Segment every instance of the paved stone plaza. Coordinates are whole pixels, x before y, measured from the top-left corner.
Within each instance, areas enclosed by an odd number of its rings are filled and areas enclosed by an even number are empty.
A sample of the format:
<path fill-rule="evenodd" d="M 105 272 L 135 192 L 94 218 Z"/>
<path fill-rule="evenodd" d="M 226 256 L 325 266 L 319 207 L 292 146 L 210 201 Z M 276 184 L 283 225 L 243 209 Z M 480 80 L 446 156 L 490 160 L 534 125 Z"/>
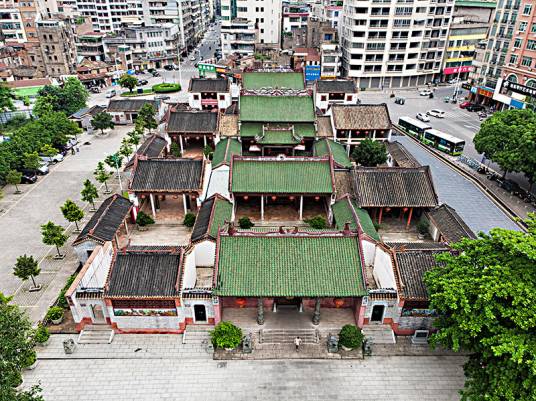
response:
<path fill-rule="evenodd" d="M 213 361 L 200 344 L 182 344 L 182 336 L 170 335 L 117 335 L 111 345 L 95 344 L 79 345 L 72 356 L 63 355 L 60 342 L 68 336 L 53 336 L 51 343 L 39 353 L 39 363 L 35 370 L 25 372 L 25 386 L 40 382 L 46 401 L 133 400 L 249 400 L 373 400 L 434 401 L 459 399 L 458 390 L 463 386 L 462 357 L 401 356 L 368 358 L 364 360 L 340 361 L 298 360 L 248 361 Z"/>

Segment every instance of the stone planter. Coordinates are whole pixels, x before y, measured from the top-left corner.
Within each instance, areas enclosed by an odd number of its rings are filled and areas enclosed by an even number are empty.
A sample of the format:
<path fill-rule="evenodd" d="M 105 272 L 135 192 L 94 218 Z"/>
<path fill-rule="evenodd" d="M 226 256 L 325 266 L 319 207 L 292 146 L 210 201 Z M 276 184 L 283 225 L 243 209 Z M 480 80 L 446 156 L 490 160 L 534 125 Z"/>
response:
<path fill-rule="evenodd" d="M 138 232 L 139 231 L 147 231 L 148 229 L 148 227 L 147 226 L 143 226 L 137 225 Z"/>
<path fill-rule="evenodd" d="M 420 233 L 418 233 L 418 239 L 423 240 L 425 237 L 425 235 Z"/>
<path fill-rule="evenodd" d="M 31 365 L 24 368 L 27 370 L 34 370 L 35 368 L 38 364 L 38 360 L 36 358 L 36 361 Z"/>
<path fill-rule="evenodd" d="M 354 348 L 350 348 L 343 345 L 340 345 L 341 348 L 345 351 L 350 351 Z"/>
<path fill-rule="evenodd" d="M 63 322 L 63 317 L 62 317 L 58 319 L 51 319 L 51 322 L 55 325 L 57 325 L 61 324 L 62 320 Z"/>
<path fill-rule="evenodd" d="M 34 286 L 32 286 L 29 288 L 29 292 L 35 292 L 40 291 L 42 287 L 41 285 Z"/>
<path fill-rule="evenodd" d="M 42 343 L 37 343 L 36 345 L 39 347 L 46 347 L 50 342 L 50 336 L 49 339 L 46 339 L 48 340 Z"/>

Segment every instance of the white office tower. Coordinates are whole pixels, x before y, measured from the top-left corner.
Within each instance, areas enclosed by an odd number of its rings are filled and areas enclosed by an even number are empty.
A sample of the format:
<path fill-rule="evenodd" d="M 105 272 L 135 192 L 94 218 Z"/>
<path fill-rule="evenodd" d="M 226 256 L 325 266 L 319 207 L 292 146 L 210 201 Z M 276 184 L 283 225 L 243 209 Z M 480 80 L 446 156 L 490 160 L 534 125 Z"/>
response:
<path fill-rule="evenodd" d="M 454 7 L 454 0 L 374 0 L 370 1 L 356 0 L 345 0 L 343 10 L 343 25 L 341 43 L 343 51 L 343 75 L 355 79 L 359 88 L 387 88 L 415 87 L 432 81 L 439 76 Z"/>
<path fill-rule="evenodd" d="M 264 49 L 268 48 L 279 49 L 280 45 L 282 0 L 247 0 L 243 1 L 229 0 L 221 0 L 221 30 L 222 52 L 224 57 L 234 53 L 244 55 L 249 55 L 254 53 L 256 49 Z"/>

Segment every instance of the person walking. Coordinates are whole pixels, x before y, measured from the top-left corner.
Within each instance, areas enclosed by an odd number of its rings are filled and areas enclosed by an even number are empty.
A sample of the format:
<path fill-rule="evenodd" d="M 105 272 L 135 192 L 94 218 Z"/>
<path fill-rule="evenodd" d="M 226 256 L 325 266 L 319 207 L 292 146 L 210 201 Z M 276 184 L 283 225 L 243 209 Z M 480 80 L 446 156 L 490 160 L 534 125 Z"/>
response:
<path fill-rule="evenodd" d="M 294 341 L 296 352 L 299 352 L 299 349 L 302 342 L 302 339 L 298 336 L 297 336 Z"/>

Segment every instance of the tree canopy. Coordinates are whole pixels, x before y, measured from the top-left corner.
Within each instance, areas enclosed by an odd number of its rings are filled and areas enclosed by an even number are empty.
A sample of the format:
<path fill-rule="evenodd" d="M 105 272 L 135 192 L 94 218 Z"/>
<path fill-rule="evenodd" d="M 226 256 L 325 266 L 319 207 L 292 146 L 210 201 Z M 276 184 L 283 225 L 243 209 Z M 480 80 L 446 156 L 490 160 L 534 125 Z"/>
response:
<path fill-rule="evenodd" d="M 47 245 L 54 245 L 56 248 L 58 257 L 62 255 L 61 254 L 59 248 L 64 245 L 68 238 L 67 235 L 65 235 L 63 227 L 57 225 L 50 221 L 45 224 L 41 226 L 41 230 L 42 238 L 43 243 Z"/>
<path fill-rule="evenodd" d="M 128 74 L 125 74 L 120 77 L 118 82 L 121 87 L 129 89 L 130 92 L 134 91 L 133 90 L 137 85 L 137 78 L 133 76 Z"/>
<path fill-rule="evenodd" d="M 103 162 L 102 161 L 98 162 L 96 170 L 95 169 L 94 174 L 96 181 L 105 185 L 105 193 L 109 193 L 109 190 L 107 186 L 107 182 L 110 178 L 112 175 L 112 173 L 108 172 L 105 167 Z"/>
<path fill-rule="evenodd" d="M 78 222 L 84 217 L 84 213 L 82 209 L 73 201 L 71 199 L 67 199 L 65 203 L 60 208 L 65 219 L 70 222 L 75 222 L 76 230 L 79 231 Z"/>
<path fill-rule="evenodd" d="M 15 97 L 15 95 L 10 87 L 9 87 L 4 83 L 0 83 L 0 112 L 4 112 L 10 110 L 15 110 L 14 103 L 13 105 L 13 100 Z"/>
<path fill-rule="evenodd" d="M 18 257 L 13 271 L 14 275 L 24 281 L 29 280 L 27 279 L 32 278 L 33 286 L 36 287 L 36 284 L 34 278 L 35 276 L 39 275 L 40 271 L 37 260 L 34 259 L 33 256 L 28 256 L 25 254 Z"/>
<path fill-rule="evenodd" d="M 76 77 L 68 77 L 63 86 L 47 85 L 39 91 L 38 96 L 34 110 L 37 106 L 37 115 L 41 116 L 47 114 L 42 112 L 43 111 L 42 106 L 44 102 L 50 104 L 52 111 L 65 113 L 66 117 L 87 106 L 87 101 L 89 98 L 89 93 L 82 83 Z"/>
<path fill-rule="evenodd" d="M 473 140 L 476 150 L 480 153 L 484 153 L 485 157 L 494 161 L 506 172 L 523 172 L 532 184 L 536 177 L 536 113 L 528 108 L 523 110 L 510 110 L 494 113 L 490 118 L 483 122 L 479 131 L 475 136 Z"/>
<path fill-rule="evenodd" d="M 527 222 L 530 230 L 526 233 L 498 228 L 491 230 L 489 234 L 480 233 L 476 240 L 465 239 L 452 246 L 456 252 L 439 255 L 438 266 L 426 273 L 425 280 L 430 296 L 430 307 L 436 310 L 439 316 L 435 323 L 439 331 L 431 336 L 432 342 L 456 350 L 463 350 L 470 353 L 468 361 L 464 366 L 466 381 L 462 394 L 462 400 L 482 401 L 487 400 L 535 400 L 536 393 L 536 215 L 532 214 Z"/>
<path fill-rule="evenodd" d="M 108 113 L 104 112 L 100 112 L 95 115 L 91 121 L 91 126 L 95 129 L 101 130 L 101 134 L 104 134 L 104 130 L 107 129 L 112 129 L 114 128 L 114 124 L 112 120 L 112 115 Z"/>
<path fill-rule="evenodd" d="M 93 183 L 88 179 L 83 183 L 83 188 L 81 192 L 81 199 L 85 202 L 89 202 L 92 206 L 94 210 L 95 208 L 94 200 L 98 198 L 98 193 L 97 189 Z"/>
<path fill-rule="evenodd" d="M 24 162 L 23 164 L 24 168 L 34 170 L 38 169 L 41 163 L 41 160 L 37 152 L 33 151 L 35 152 L 25 153 L 24 154 Z"/>
<path fill-rule="evenodd" d="M 360 143 L 353 151 L 351 155 L 354 160 L 359 164 L 366 167 L 373 167 L 386 162 L 387 160 L 387 153 L 386 148 L 383 142 L 373 140 L 367 138 L 360 142 Z"/>
<path fill-rule="evenodd" d="M 143 105 L 138 114 L 137 120 L 139 119 L 144 129 L 148 129 L 150 134 L 152 129 L 156 129 L 158 126 L 156 119 L 156 111 L 153 105 L 149 103 Z"/>

